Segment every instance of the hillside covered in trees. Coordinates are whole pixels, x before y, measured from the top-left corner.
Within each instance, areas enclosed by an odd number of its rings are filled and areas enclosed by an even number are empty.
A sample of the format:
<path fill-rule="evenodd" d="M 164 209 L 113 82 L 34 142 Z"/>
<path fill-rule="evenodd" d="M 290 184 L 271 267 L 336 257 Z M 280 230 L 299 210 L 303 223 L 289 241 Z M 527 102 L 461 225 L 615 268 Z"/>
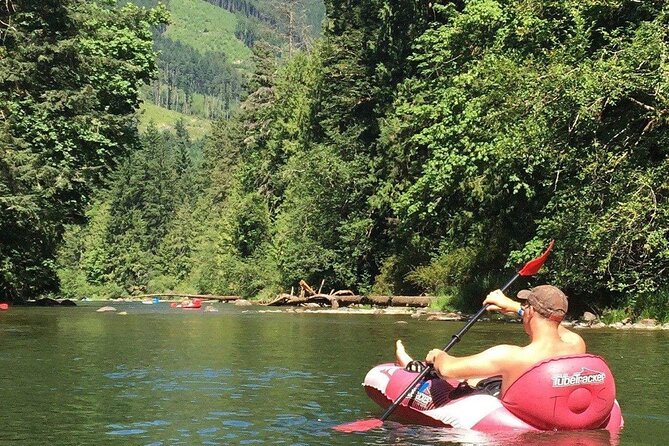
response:
<path fill-rule="evenodd" d="M 57 257 L 31 252 L 45 278 L 56 269 L 64 295 L 109 297 L 134 292 L 184 291 L 266 297 L 294 286 L 300 279 L 363 293 L 434 293 L 444 296 L 446 305 L 464 309 L 478 308 L 482 294 L 502 284 L 509 270 L 538 253 L 549 239 L 556 239 L 556 250 L 536 283 L 549 281 L 566 289 L 574 306 L 615 315 L 653 316 L 666 320 L 669 296 L 668 109 L 669 6 L 663 1 L 600 0 L 568 1 L 471 0 L 439 3 L 411 0 L 371 0 L 340 2 L 327 0 L 327 25 L 315 46 L 278 58 L 271 45 L 258 41 L 253 46 L 252 71 L 240 109 L 218 120 L 206 142 L 193 142 L 182 127 L 175 136 L 150 129 L 129 156 L 118 158 L 119 166 L 86 210 L 87 225 L 70 225 Z M 202 159 L 187 155 L 197 153 L 196 144 L 204 144 Z M 2 222 L 8 221 L 9 205 L 4 205 Z"/>
<path fill-rule="evenodd" d="M 253 69 L 251 59 L 252 49 L 258 41 L 271 47 L 276 57 L 287 57 L 294 51 L 310 47 L 314 39 L 319 36 L 324 13 L 322 0 L 169 0 L 160 2 L 156 0 L 136 0 L 132 2 L 143 7 L 154 7 L 162 2 L 170 12 L 169 24 L 156 28 L 154 33 L 155 49 L 158 55 L 158 74 L 151 84 L 143 89 L 143 97 L 152 104 L 173 111 L 207 120 L 230 117 L 245 93 L 245 85 Z"/>

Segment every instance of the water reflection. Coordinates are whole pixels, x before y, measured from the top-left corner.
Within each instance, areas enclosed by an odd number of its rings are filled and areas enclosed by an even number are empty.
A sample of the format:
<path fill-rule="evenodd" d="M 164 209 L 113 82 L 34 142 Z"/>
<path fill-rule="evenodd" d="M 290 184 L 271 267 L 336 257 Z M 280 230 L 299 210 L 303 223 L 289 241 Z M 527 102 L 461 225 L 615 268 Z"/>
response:
<path fill-rule="evenodd" d="M 485 433 L 462 429 L 454 429 L 434 428 L 418 426 L 406 426 L 392 422 L 387 422 L 384 427 L 374 434 L 375 440 L 372 444 L 390 444 L 402 446 L 415 446 L 428 444 L 445 445 L 491 446 L 495 445 L 514 446 L 534 445 L 541 446 L 617 446 L 619 442 L 618 438 L 613 438 L 607 430 L 589 431 L 513 433 Z"/>

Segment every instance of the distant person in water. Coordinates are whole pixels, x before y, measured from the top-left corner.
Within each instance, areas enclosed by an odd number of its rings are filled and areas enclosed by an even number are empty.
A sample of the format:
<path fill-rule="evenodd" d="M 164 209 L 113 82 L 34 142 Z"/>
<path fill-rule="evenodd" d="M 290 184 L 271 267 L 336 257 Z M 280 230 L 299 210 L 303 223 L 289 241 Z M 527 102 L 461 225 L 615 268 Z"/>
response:
<path fill-rule="evenodd" d="M 494 376 L 501 376 L 501 395 L 528 369 L 542 360 L 565 355 L 583 354 L 586 350 L 585 342 L 579 335 L 560 325 L 567 311 L 568 305 L 567 296 L 559 289 L 550 285 L 542 285 L 530 289 L 521 291 L 516 295 L 522 302 L 517 302 L 505 296 L 501 290 L 492 291 L 483 302 L 489 305 L 487 310 L 508 313 L 516 313 L 522 317 L 524 330 L 530 336 L 530 343 L 523 347 L 512 345 L 497 345 L 477 354 L 456 358 L 440 349 L 429 350 L 424 362 L 433 365 L 435 371 L 440 377 L 464 380 L 488 378 Z M 406 352 L 400 339 L 396 343 L 397 363 L 404 367 L 413 360 Z"/>

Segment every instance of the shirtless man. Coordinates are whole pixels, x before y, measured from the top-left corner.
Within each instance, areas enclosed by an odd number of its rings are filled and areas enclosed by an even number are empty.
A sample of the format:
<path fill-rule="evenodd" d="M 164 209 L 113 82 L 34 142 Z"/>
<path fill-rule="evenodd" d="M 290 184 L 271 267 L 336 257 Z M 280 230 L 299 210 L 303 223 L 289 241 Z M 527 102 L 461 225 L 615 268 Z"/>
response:
<path fill-rule="evenodd" d="M 586 349 L 585 343 L 579 335 L 559 325 L 567 310 L 567 297 L 557 288 L 550 285 L 542 285 L 531 289 L 520 291 L 517 296 L 522 304 L 507 297 L 499 290 L 491 292 L 483 302 L 488 305 L 488 310 L 519 314 L 522 318 L 524 328 L 530 339 L 530 343 L 523 347 L 511 345 L 497 345 L 473 356 L 455 357 L 439 349 L 434 349 L 428 352 L 425 362 L 432 365 L 439 376 L 443 378 L 465 379 L 490 377 L 498 375 L 502 377 L 501 396 L 526 370 L 542 360 L 564 355 L 583 354 Z M 397 341 L 396 348 L 397 362 L 404 367 L 412 359 L 405 351 L 401 341 Z"/>

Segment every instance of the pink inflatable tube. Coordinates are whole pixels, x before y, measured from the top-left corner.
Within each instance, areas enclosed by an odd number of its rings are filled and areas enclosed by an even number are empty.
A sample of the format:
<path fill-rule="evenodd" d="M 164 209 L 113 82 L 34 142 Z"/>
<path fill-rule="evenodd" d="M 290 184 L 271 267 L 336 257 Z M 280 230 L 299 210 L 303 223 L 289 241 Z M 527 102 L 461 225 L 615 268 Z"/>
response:
<path fill-rule="evenodd" d="M 610 369 L 602 358 L 592 355 L 577 355 L 560 357 L 544 361 L 527 370 L 500 398 L 493 396 L 482 390 L 460 385 L 458 381 L 430 379 L 417 386 L 394 411 L 394 417 L 413 423 L 438 427 L 464 428 L 485 432 L 559 430 L 604 429 L 617 434 L 623 425 L 621 410 L 615 398 L 615 384 Z M 368 395 L 383 408 L 388 407 L 406 388 L 417 375 L 393 364 L 382 364 L 371 369 L 365 377 L 363 385 Z"/>

